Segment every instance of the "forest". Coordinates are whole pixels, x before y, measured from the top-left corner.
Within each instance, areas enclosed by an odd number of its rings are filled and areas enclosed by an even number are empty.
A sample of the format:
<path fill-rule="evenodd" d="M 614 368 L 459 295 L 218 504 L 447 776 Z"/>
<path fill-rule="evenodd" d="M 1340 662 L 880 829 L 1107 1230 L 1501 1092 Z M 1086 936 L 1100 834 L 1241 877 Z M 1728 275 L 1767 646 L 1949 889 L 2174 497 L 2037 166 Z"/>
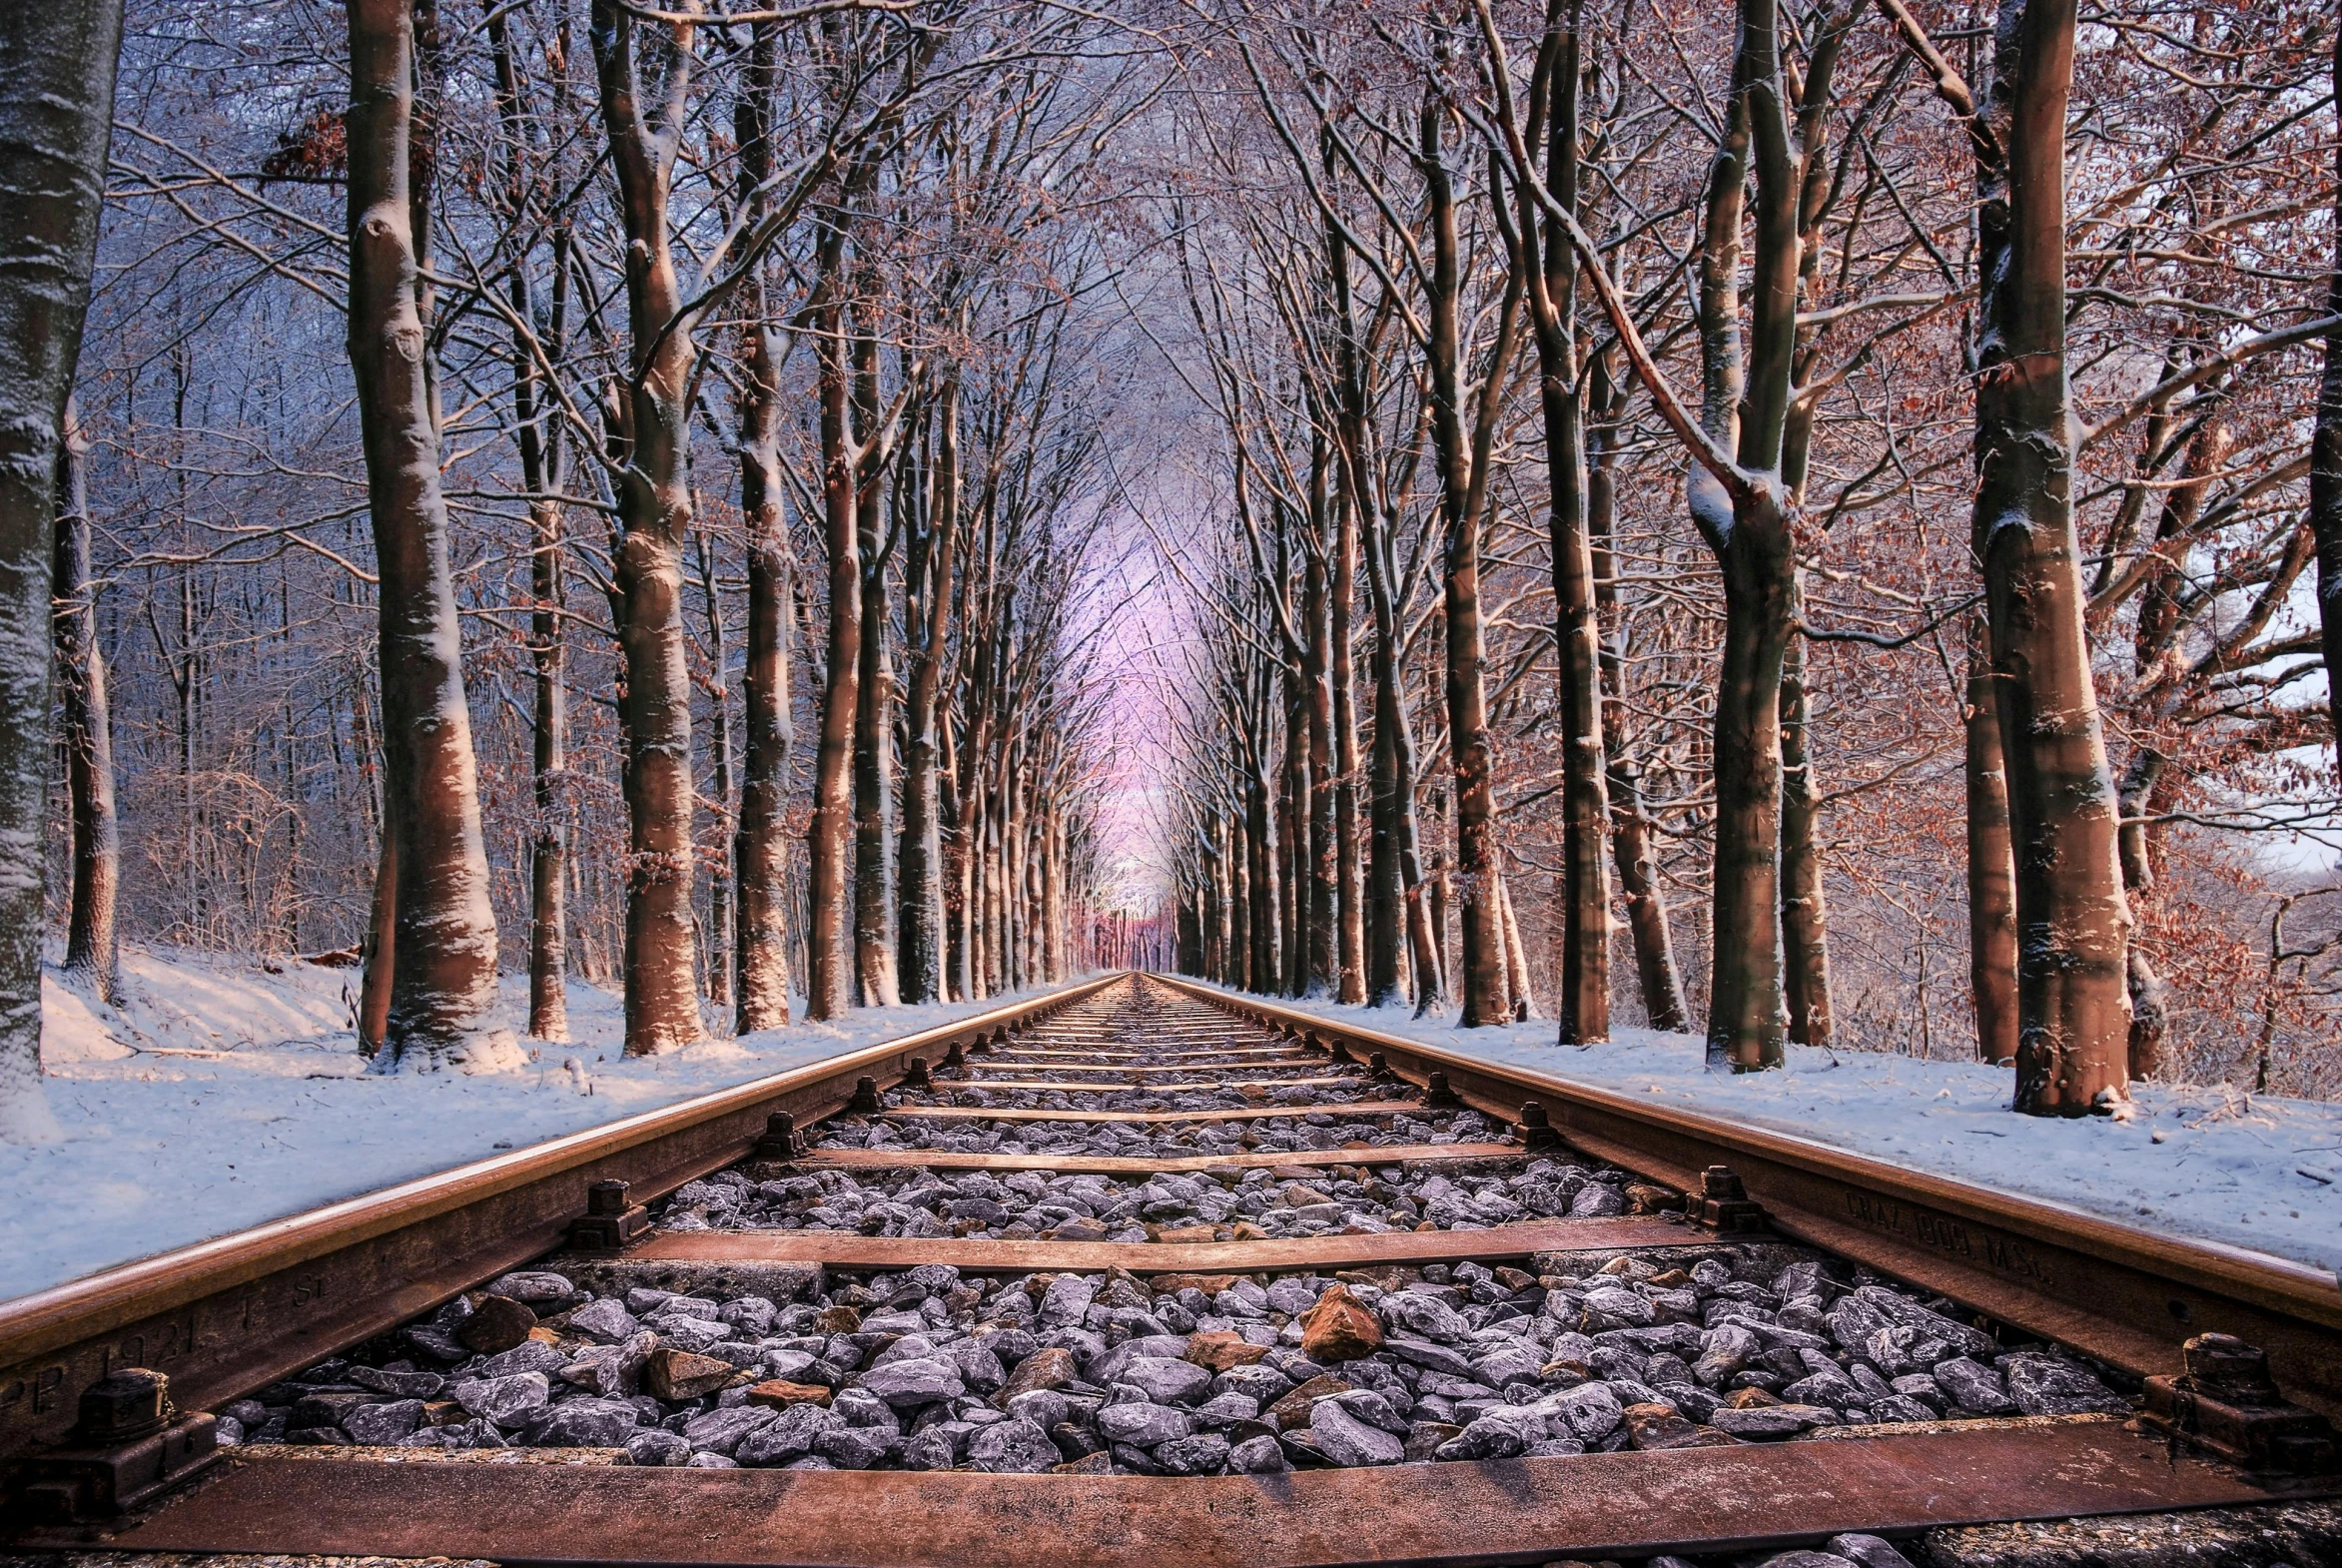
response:
<path fill-rule="evenodd" d="M 353 1043 L 383 1070 L 496 1072 L 567 1036 L 572 983 L 621 995 L 629 1056 L 909 1003 L 969 1002 L 1122 966 L 1485 1026 L 1543 1019 L 1567 1046 L 1649 1029 L 1698 1038 L 1714 1072 L 1766 1072 L 1798 1046 L 2005 1064 L 2016 1111 L 2079 1117 L 2152 1080 L 2325 1100 L 2342 1093 L 2342 846 L 2331 667 L 2342 655 L 2342 28 L 2327 5 L 2206 0 L 826 0 L 753 10 L 695 0 L 59 0 L 0 19 L 0 1099 L 38 1096 L 43 976 L 109 1001 L 124 945 L 344 969 Z"/>

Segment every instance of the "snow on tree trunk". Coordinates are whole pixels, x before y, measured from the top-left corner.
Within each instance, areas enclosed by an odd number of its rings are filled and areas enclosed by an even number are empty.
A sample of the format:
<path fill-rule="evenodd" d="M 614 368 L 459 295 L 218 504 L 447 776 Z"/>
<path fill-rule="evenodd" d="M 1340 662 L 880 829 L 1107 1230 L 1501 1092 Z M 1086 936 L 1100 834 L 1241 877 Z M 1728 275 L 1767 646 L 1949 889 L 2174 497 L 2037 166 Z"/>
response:
<path fill-rule="evenodd" d="M 73 400 L 68 400 L 60 455 L 55 546 L 54 629 L 72 831 L 72 880 L 65 968 L 87 976 L 101 1000 L 117 1002 L 116 904 L 119 879 L 118 834 L 106 667 L 97 639 L 86 472 L 87 445 Z"/>
<path fill-rule="evenodd" d="M 624 609 L 617 629 L 625 664 L 626 795 L 630 822 L 625 954 L 626 1054 L 649 1055 L 691 1043 L 703 1037 L 695 972 L 693 917 L 695 786 L 692 771 L 690 683 L 682 616 L 682 547 L 693 517 L 688 468 L 690 397 L 695 351 L 682 307 L 668 229 L 668 195 L 689 98 L 692 27 L 642 24 L 607 0 L 596 0 L 591 31 L 604 122 L 626 236 L 626 287 L 631 348 L 626 465 L 618 483 L 620 538 L 612 573 Z"/>
<path fill-rule="evenodd" d="M 380 1066 L 488 1071 L 518 1065 L 518 1045 L 496 1019 L 496 928 L 490 901 L 453 589 L 424 327 L 417 297 L 417 263 L 410 197 L 415 37 L 406 0 L 355 0 L 350 9 L 353 103 L 349 112 L 351 289 L 349 348 L 358 389 L 381 589 L 381 669 L 385 738 L 385 807 L 397 847 L 391 982 Z"/>
<path fill-rule="evenodd" d="M 121 13 L 120 0 L 52 0 L 0 7 L 0 1140 L 43 1143 L 62 1136 L 42 1091 L 40 1053 L 51 663 L 52 532 L 63 419 L 79 354 L 107 168 Z"/>
<path fill-rule="evenodd" d="M 2118 811 L 2090 674 L 2072 504 L 2073 433 L 2065 352 L 2063 156 L 2075 19 L 2073 0 L 2002 0 L 1996 25 L 1993 80 L 1983 117 L 2001 154 L 1979 168 L 1976 489 L 1971 534 L 1984 574 L 2015 868 L 2019 1029 L 2014 1108 L 2032 1114 L 2080 1115 L 2124 1091 L 2131 1017 L 2125 957 L 2131 921 L 2117 860 Z"/>

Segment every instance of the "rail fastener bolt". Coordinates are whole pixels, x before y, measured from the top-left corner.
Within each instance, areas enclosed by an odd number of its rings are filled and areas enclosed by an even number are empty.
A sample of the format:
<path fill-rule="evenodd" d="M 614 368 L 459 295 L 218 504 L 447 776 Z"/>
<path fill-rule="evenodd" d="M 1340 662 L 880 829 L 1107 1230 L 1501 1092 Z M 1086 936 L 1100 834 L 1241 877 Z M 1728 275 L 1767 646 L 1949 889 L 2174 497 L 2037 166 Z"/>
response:
<path fill-rule="evenodd" d="M 1757 1233 L 1767 1227 L 1763 1207 L 1748 1197 L 1743 1179 L 1727 1166 L 1718 1165 L 1705 1168 L 1700 1188 L 1687 1193 L 1686 1211 L 1693 1224 L 1724 1234 Z"/>
<path fill-rule="evenodd" d="M 927 1090 L 932 1088 L 932 1080 L 926 1058 L 922 1056 L 913 1056 L 909 1060 L 903 1086 L 914 1090 Z"/>
<path fill-rule="evenodd" d="M 847 1109 L 850 1114 L 869 1116 L 880 1114 L 885 1108 L 878 1091 L 875 1078 L 865 1075 L 857 1078 L 855 1090 Z"/>
<path fill-rule="evenodd" d="M 168 1375 L 144 1368 L 122 1368 L 100 1378 L 82 1391 L 70 1447 L 51 1450 L 25 1462 L 14 1476 L 7 1510 L 26 1522 L 53 1524 L 100 1522 L 120 1516 L 186 1480 L 218 1458 L 215 1417 L 207 1413 L 179 1414 L 170 1400 Z"/>
<path fill-rule="evenodd" d="M 1442 1071 L 1433 1071 L 1429 1074 L 1421 1103 L 1425 1109 L 1462 1109 L 1463 1103 L 1450 1086 L 1446 1074 Z"/>
<path fill-rule="evenodd" d="M 597 1180 L 587 1186 L 587 1212 L 570 1223 L 569 1245 L 580 1250 L 618 1250 L 647 1233 L 651 1227 L 647 1208 L 629 1202 L 629 1184 L 621 1180 Z"/>
<path fill-rule="evenodd" d="M 1551 1125 L 1548 1114 L 1540 1101 L 1527 1101 L 1522 1106 L 1515 1132 L 1524 1150 L 1531 1154 L 1548 1153 L 1561 1149 L 1561 1140 Z"/>
<path fill-rule="evenodd" d="M 755 1145 L 752 1157 L 759 1161 L 787 1164 L 803 1157 L 809 1148 L 805 1135 L 796 1128 L 792 1113 L 776 1112 L 768 1115 L 765 1131 Z"/>
<path fill-rule="evenodd" d="M 965 1068 L 966 1058 L 961 1041 L 955 1037 L 950 1044 L 940 1066 L 947 1070 L 955 1070 Z"/>
<path fill-rule="evenodd" d="M 2206 1333 L 2185 1341 L 2182 1373 L 2146 1377 L 2141 1423 L 2172 1438 L 2202 1447 L 2249 1470 L 2299 1475 L 2329 1474 L 2342 1467 L 2334 1430 L 2324 1416 L 2287 1401 L 2270 1373 L 2265 1351 L 2226 1333 Z"/>

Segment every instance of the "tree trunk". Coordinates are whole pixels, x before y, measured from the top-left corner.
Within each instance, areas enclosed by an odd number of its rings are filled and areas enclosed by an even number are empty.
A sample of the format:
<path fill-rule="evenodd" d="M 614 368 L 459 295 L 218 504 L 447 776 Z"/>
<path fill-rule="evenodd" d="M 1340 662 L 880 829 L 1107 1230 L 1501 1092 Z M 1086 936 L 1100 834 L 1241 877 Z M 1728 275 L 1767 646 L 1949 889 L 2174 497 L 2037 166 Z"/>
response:
<path fill-rule="evenodd" d="M 626 463 L 618 485 L 619 542 L 612 576 L 623 605 L 618 638 L 624 659 L 625 789 L 630 821 L 626 922 L 626 1055 L 649 1055 L 702 1038 L 694 949 L 694 810 L 689 673 L 682 616 L 682 547 L 693 517 L 688 465 L 691 377 L 696 356 L 675 272 L 668 229 L 671 172 L 687 110 L 692 27 L 641 24 L 611 0 L 594 0 L 592 33 L 605 133 L 618 187 L 625 235 L 630 371 Z"/>
<path fill-rule="evenodd" d="M 1279 885 L 1282 892 L 1279 925 L 1285 939 L 1282 946 L 1282 993 L 1294 997 L 1304 995 L 1309 984 L 1312 865 L 1309 822 L 1313 792 L 1308 743 L 1307 694 L 1306 677 L 1301 669 L 1288 665 L 1283 672 L 1284 724 L 1283 761 L 1278 784 Z"/>
<path fill-rule="evenodd" d="M 1367 998 L 1359 800 L 1360 747 L 1358 742 L 1353 654 L 1357 541 L 1356 504 L 1345 492 L 1338 503 L 1329 599 L 1329 674 L 1335 779 L 1333 801 L 1338 982 L 1337 1000 L 1350 1006 Z"/>
<path fill-rule="evenodd" d="M 733 859 L 737 884 L 735 1029 L 741 1034 L 785 1026 L 790 1022 L 787 805 L 789 751 L 793 740 L 788 657 L 793 586 L 779 447 L 782 414 L 779 336 L 762 310 L 751 333 L 741 414 L 741 501 L 746 530 L 748 605 L 743 672 L 744 772 Z"/>
<path fill-rule="evenodd" d="M 41 979 L 50 761 L 52 533 L 64 416 L 78 359 L 108 165 L 116 59 L 121 31 L 121 0 L 0 6 L 0 1140 L 46 1143 L 62 1136 L 41 1089 Z"/>
<path fill-rule="evenodd" d="M 859 674 L 854 713 L 853 792 L 854 828 L 853 941 L 857 998 L 862 1007 L 893 1007 L 899 1000 L 894 939 L 898 911 L 894 883 L 892 814 L 894 688 L 886 575 L 890 531 L 885 526 L 885 490 L 864 471 L 857 500 L 860 612 Z M 856 416 L 858 445 L 876 440 L 878 414 L 878 358 L 876 341 L 856 327 L 853 410 Z"/>
<path fill-rule="evenodd" d="M 1419 162 L 1426 182 L 1433 253 L 1427 353 L 1434 447 L 1440 484 L 1445 553 L 1446 696 L 1453 789 L 1457 872 L 1462 908 L 1462 1023 L 1470 1028 L 1509 1021 L 1500 915 L 1495 898 L 1497 871 L 1493 794 L 1493 753 L 1487 730 L 1480 600 L 1479 532 L 1487 485 L 1484 456 L 1465 432 L 1459 316 L 1460 248 L 1451 176 L 1445 166 L 1441 138 L 1447 108 L 1436 94 L 1427 94 L 1422 111 Z M 1485 376 L 1501 386 L 1517 308 L 1509 292 L 1497 346 Z M 1480 432 L 1483 443 L 1489 432 L 1484 418 Z"/>
<path fill-rule="evenodd" d="M 1607 797 L 1611 807 L 1612 850 L 1637 967 L 1638 987 L 1650 1028 L 1678 1033 L 1689 1028 L 1664 896 L 1652 848 L 1653 828 L 1642 798 L 1639 765 L 1630 751 L 1623 648 L 1624 626 L 1617 590 L 1617 568 L 1611 544 L 1615 514 L 1615 447 L 1612 433 L 1624 399 L 1614 392 L 1605 361 L 1597 357 L 1588 371 L 1595 404 L 1605 413 L 1605 423 L 1589 433 L 1587 503 L 1599 627 Z"/>
<path fill-rule="evenodd" d="M 712 1003 L 728 1008 L 734 1003 L 731 966 L 736 944 L 733 922 L 735 910 L 732 858 L 734 835 L 732 820 L 734 759 L 728 697 L 728 653 L 713 545 L 704 529 L 695 538 L 709 634 L 709 676 L 711 792 L 708 802 L 716 818 L 711 867 L 707 941 L 708 951 L 707 996 Z"/>
<path fill-rule="evenodd" d="M 552 1042 L 568 1041 L 565 1004 L 567 847 L 565 643 L 561 612 L 565 596 L 562 512 L 556 499 L 567 478 L 563 429 L 541 381 L 536 348 L 557 362 L 562 352 L 570 270 L 568 230 L 563 225 L 553 235 L 551 312 L 541 339 L 531 342 L 539 325 L 531 274 L 524 257 L 512 266 L 508 288 L 513 317 L 513 403 L 524 490 L 529 491 L 531 624 L 528 648 L 533 668 L 532 749 L 533 822 L 529 940 L 529 1036 Z M 506 211 L 517 224 L 529 208 L 527 137 L 519 79 L 503 11 L 493 11 L 487 20 L 504 166 Z"/>
<path fill-rule="evenodd" d="M 1780 701 L 1792 610 L 1792 563 L 1786 526 L 1736 518 L 1723 555 L 1727 618 L 1714 728 L 1715 880 L 1711 1004 L 1706 1048 L 1711 1069 L 1747 1072 L 1781 1067 L 1786 1029 L 1779 920 L 1783 749 Z"/>
<path fill-rule="evenodd" d="M 1966 842 L 1971 982 L 1979 1059 L 1997 1065 L 2014 1065 L 2018 1042 L 2015 910 L 2008 807 L 1993 679 L 1989 663 L 1988 634 L 1980 622 L 1970 621 L 1965 721 Z"/>
<path fill-rule="evenodd" d="M 928 525 L 913 542 L 906 619 L 916 638 L 906 703 L 901 836 L 898 864 L 900 884 L 900 983 L 904 1002 L 921 1003 L 942 1000 L 944 955 L 942 853 L 938 804 L 938 708 L 953 592 L 960 485 L 958 432 L 960 390 L 956 377 L 945 377 L 937 398 Z"/>
<path fill-rule="evenodd" d="M 793 740 L 789 654 L 794 588 L 781 459 L 783 339 L 776 329 L 769 272 L 762 268 L 748 286 L 749 324 L 744 331 L 742 385 L 739 399 L 740 488 L 748 595 L 743 670 L 743 779 L 732 855 L 737 904 L 734 926 L 735 1032 L 741 1035 L 790 1023 L 787 806 L 788 756 Z M 752 24 L 745 85 L 734 110 L 743 200 L 760 219 L 773 161 L 771 118 L 779 79 L 779 23 Z"/>
<path fill-rule="evenodd" d="M 1808 1046 L 1827 1047 L 1833 1043 L 1833 1017 L 1827 937 L 1827 909 L 1817 835 L 1821 802 L 1810 754 L 1809 714 L 1803 638 L 1793 634 L 1785 648 L 1780 727 L 1782 738 L 1781 913 L 1789 1039 Z"/>
<path fill-rule="evenodd" d="M 841 337 L 846 315 L 836 295 L 845 240 L 841 214 L 826 227 L 821 244 L 822 299 L 817 313 L 820 425 L 824 490 L 824 534 L 828 557 L 828 630 L 825 689 L 821 703 L 813 817 L 809 833 L 808 1017 L 818 1021 L 839 1018 L 850 1004 L 849 967 L 844 948 L 852 892 L 849 881 L 853 831 L 853 766 L 861 650 L 861 577 L 858 541 L 859 460 L 849 431 L 847 374 Z"/>
<path fill-rule="evenodd" d="M 398 856 L 395 815 L 389 809 L 389 791 L 386 779 L 376 875 L 370 902 L 370 919 L 362 978 L 357 1031 L 362 1053 L 372 1058 L 380 1053 L 387 1037 L 396 945 L 395 917 Z"/>
<path fill-rule="evenodd" d="M 1306 971 L 1300 995 L 1320 998 L 1337 994 L 1338 874 L 1335 811 L 1331 602 L 1327 557 L 1333 549 L 1330 487 L 1331 463 L 1322 434 L 1312 440 L 1311 547 L 1305 556 L 1302 603 L 1303 691 L 1306 708 L 1307 768 L 1307 812 Z"/>
<path fill-rule="evenodd" d="M 2338 748 L 2342 748 L 2342 326 L 2328 331 L 2311 443 L 2309 518 L 2316 542 L 2318 567 L 2317 595 L 2321 618 L 2322 650 L 2328 671 L 2329 711 Z M 2337 145 L 2336 160 L 2335 254 L 2326 307 L 2329 316 L 2342 319 L 2342 144 Z M 2342 29 L 2336 29 L 2331 85 L 2342 96 Z"/>
<path fill-rule="evenodd" d="M 1586 1044 L 1609 1039 L 1610 894 L 1604 850 L 1609 811 L 1600 680 L 1601 633 L 1587 500 L 1583 378 L 1576 327 L 1576 256 L 1565 229 L 1551 216 L 1540 222 L 1536 203 L 1525 186 L 1519 193 L 1518 268 L 1530 303 L 1538 348 L 1549 500 L 1549 554 L 1556 615 L 1556 706 L 1562 736 L 1563 858 L 1560 886 L 1562 927 L 1559 1014 L 1561 1044 Z M 1540 93 L 1549 104 L 1545 183 L 1555 202 L 1575 213 L 1579 200 L 1580 4 L 1568 0 L 1550 6 L 1536 66 Z"/>
<path fill-rule="evenodd" d="M 496 1068 L 518 1062 L 517 1045 L 496 1023 L 497 954 L 448 548 L 447 514 L 439 486 L 438 438 L 420 305 L 412 166 L 416 37 L 408 0 L 357 0 L 349 7 L 353 97 L 349 114 L 350 354 L 357 382 L 380 585 L 386 824 L 397 847 L 390 984 L 383 1061 L 393 1066 Z"/>
<path fill-rule="evenodd" d="M 2073 57 L 2074 0 L 2001 0 L 1994 74 L 1984 119 L 2006 156 L 1980 168 L 1978 273 L 1982 289 L 1976 384 L 1978 481 L 1973 513 L 1973 548 L 1983 567 L 2015 864 L 2019 1027 L 2014 1109 L 2033 1114 L 2080 1115 L 2124 1093 L 2130 1020 L 2125 955 L 2131 922 L 2116 857 L 2118 817 L 2089 667 L 2071 511 L 2072 423 L 2064 358 L 2064 126 Z"/>
<path fill-rule="evenodd" d="M 103 1002 L 118 1002 L 116 907 L 119 878 L 118 836 L 106 666 L 98 641 L 91 567 L 92 547 L 86 468 L 87 440 L 80 427 L 75 402 L 69 396 L 62 421 L 54 554 L 54 634 L 72 833 L 72 877 L 65 967 L 86 976 Z"/>

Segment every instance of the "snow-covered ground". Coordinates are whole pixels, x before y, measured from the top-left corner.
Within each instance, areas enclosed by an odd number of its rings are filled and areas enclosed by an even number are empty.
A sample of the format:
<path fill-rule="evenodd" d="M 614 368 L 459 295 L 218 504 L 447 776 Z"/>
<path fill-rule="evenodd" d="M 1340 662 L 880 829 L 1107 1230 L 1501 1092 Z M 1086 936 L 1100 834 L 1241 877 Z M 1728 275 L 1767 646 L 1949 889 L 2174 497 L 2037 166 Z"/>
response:
<path fill-rule="evenodd" d="M 2332 1269 L 2342 1267 L 2342 1106 L 2244 1093 L 2227 1087 L 2133 1086 L 2134 1104 L 2118 1117 L 2037 1120 L 2010 1113 L 2010 1074 L 1984 1065 L 1791 1046 L 1786 1071 L 1754 1075 L 1710 1074 L 1698 1038 L 1624 1028 L 1610 1045 L 1558 1047 L 1552 1022 L 1470 1030 L 1406 1011 L 1280 1001 L 1285 1005 L 1474 1057 L 1830 1145 L 1910 1169 L 2051 1201 L 2135 1227 L 2207 1239 Z"/>
<path fill-rule="evenodd" d="M 15 1296 L 107 1267 L 608 1122 L 1003 1005 L 1004 1001 L 859 1012 L 840 1025 L 804 1025 L 704 1043 L 656 1058 L 624 1060 L 620 999 L 582 981 L 568 985 L 571 1044 L 524 1043 L 533 1058 L 525 1071 L 472 1077 L 456 1073 L 374 1075 L 357 1051 L 345 988 L 356 989 L 357 970 L 125 949 L 122 1006 L 109 1009 L 53 971 L 44 982 L 46 1096 L 66 1138 L 48 1146 L 0 1145 L 0 1185 L 23 1198 L 0 1212 L 0 1298 Z M 506 977 L 505 1004 L 512 1019 L 525 1018 L 526 977 Z"/>

